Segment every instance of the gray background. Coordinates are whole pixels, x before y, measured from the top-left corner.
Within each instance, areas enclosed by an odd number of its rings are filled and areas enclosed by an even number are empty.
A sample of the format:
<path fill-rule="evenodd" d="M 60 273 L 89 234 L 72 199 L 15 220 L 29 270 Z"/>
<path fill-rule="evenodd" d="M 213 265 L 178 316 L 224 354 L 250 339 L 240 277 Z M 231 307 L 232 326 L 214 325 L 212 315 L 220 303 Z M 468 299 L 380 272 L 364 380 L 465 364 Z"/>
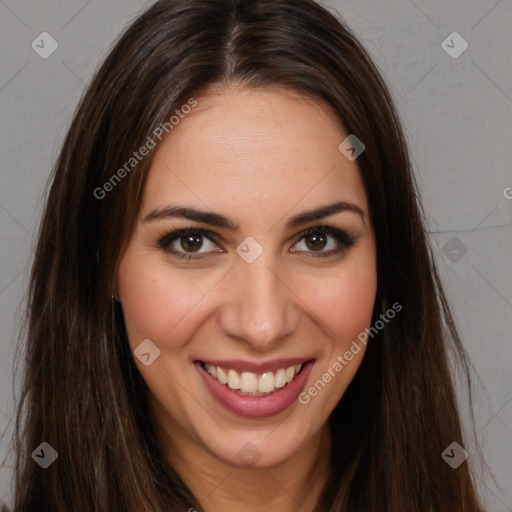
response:
<path fill-rule="evenodd" d="M 512 511 L 512 349 L 511 345 L 512 311 L 512 199 L 505 198 L 507 187 L 512 187 L 512 0 L 367 0 L 361 1 L 331 0 L 325 4 L 339 11 L 367 48 L 387 80 L 400 111 L 409 143 L 428 221 L 433 247 L 470 358 L 480 379 L 475 386 L 476 436 L 495 479 L 480 470 L 486 509 L 491 512 Z M 42 206 L 42 191 L 78 101 L 97 66 L 125 25 L 151 3 L 133 0 L 36 0 L 0 0 L 0 109 L 1 186 L 0 191 L 1 258 L 0 273 L 0 432 L 7 432 L 0 442 L 0 457 L 7 455 L 14 411 L 12 371 L 20 304 L 25 290 L 33 246 Z M 44 30 L 50 33 L 60 46 L 48 59 L 42 59 L 30 45 Z M 440 45 L 455 30 L 470 44 L 459 58 L 451 58 Z M 13 461 L 8 459 L 0 469 L 0 498 L 11 499 L 9 481 Z M 466 447 L 473 461 L 477 459 L 470 434 Z M 447 44 L 459 50 L 461 44 L 448 38 Z"/>

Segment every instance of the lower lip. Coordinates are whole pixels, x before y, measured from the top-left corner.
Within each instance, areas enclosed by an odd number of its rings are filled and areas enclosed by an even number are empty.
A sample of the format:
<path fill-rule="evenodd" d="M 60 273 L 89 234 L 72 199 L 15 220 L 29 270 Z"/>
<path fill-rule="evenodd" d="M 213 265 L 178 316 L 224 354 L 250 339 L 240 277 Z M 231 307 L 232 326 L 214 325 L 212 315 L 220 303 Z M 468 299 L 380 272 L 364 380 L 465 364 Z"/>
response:
<path fill-rule="evenodd" d="M 301 372 L 289 383 L 269 395 L 259 397 L 243 396 L 231 389 L 226 385 L 222 384 L 205 370 L 200 362 L 196 362 L 195 364 L 208 389 L 215 399 L 229 411 L 239 416 L 248 417 L 266 417 L 276 415 L 285 410 L 292 405 L 304 388 L 307 379 L 315 362 L 314 360 L 310 360 L 304 366 Z"/>

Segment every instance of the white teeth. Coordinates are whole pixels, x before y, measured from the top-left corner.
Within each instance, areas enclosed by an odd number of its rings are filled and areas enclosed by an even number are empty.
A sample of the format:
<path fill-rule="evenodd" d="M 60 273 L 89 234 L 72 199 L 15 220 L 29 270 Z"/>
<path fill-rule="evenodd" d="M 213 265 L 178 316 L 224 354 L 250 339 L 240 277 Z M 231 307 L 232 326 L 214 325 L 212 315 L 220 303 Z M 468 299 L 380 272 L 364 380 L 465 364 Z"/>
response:
<path fill-rule="evenodd" d="M 274 376 L 272 372 L 267 372 L 263 374 L 259 377 L 258 384 L 258 392 L 270 392 L 274 391 L 275 387 L 275 380 Z"/>
<path fill-rule="evenodd" d="M 291 382 L 295 376 L 295 367 L 293 366 L 289 367 L 285 370 L 286 379 L 287 383 Z"/>
<path fill-rule="evenodd" d="M 258 391 L 258 380 L 257 376 L 253 373 L 247 372 L 243 372 L 240 379 L 240 388 L 242 392 L 247 393 L 253 393 Z"/>
<path fill-rule="evenodd" d="M 227 374 L 222 368 L 218 367 L 216 367 L 217 371 L 217 379 L 223 384 L 227 384 L 228 380 Z"/>
<path fill-rule="evenodd" d="M 265 372 L 259 375 L 251 372 L 243 372 L 240 374 L 236 371 L 232 369 L 226 369 L 208 364 L 204 363 L 205 368 L 209 374 L 223 384 L 234 390 L 240 390 L 241 393 L 252 395 L 257 394 L 266 394 L 271 393 L 291 382 L 300 371 L 304 365 L 299 364 L 285 368 L 278 369 L 275 373 L 271 372 Z"/>
<path fill-rule="evenodd" d="M 217 367 L 205 363 L 205 367 L 210 374 L 215 378 L 217 378 Z M 222 369 L 221 370 L 222 372 Z"/>
<path fill-rule="evenodd" d="M 281 388 L 285 386 L 287 382 L 286 379 L 285 369 L 280 369 L 276 372 L 275 376 L 275 380 L 274 384 L 276 388 Z"/>
<path fill-rule="evenodd" d="M 228 371 L 228 381 L 227 383 L 230 388 L 234 390 L 240 389 L 240 377 L 236 371 L 231 369 L 229 370 Z"/>

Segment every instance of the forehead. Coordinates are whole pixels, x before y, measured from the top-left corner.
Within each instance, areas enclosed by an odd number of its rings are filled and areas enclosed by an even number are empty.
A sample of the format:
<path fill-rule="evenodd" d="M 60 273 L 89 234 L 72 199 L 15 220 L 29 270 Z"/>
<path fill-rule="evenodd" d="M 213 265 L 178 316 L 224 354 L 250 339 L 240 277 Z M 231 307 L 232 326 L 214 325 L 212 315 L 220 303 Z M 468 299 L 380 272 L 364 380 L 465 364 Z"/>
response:
<path fill-rule="evenodd" d="M 355 202 L 363 209 L 367 208 L 364 190 L 356 163 L 350 161 L 341 154 L 337 146 L 348 136 L 331 109 L 323 102 L 293 92 L 273 89 L 233 88 L 197 97 L 198 105 L 177 124 L 156 150 L 147 181 L 143 207 L 162 207 L 169 203 L 178 201 L 228 212 L 288 210 L 300 202 L 305 207 L 340 199 Z"/>

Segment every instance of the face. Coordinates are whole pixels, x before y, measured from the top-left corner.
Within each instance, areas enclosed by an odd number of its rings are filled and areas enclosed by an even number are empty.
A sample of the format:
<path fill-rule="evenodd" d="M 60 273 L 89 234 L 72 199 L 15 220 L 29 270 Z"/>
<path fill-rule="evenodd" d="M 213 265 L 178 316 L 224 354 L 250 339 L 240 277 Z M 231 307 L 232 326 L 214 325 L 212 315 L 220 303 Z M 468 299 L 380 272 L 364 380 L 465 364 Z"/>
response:
<path fill-rule="evenodd" d="M 321 430 L 358 369 L 365 351 L 361 342 L 355 350 L 353 342 L 370 323 L 376 292 L 376 253 L 366 196 L 356 163 L 348 160 L 337 148 L 347 135 L 326 106 L 319 102 L 290 92 L 233 88 L 198 97 L 198 106 L 175 127 L 156 149 L 148 177 L 138 223 L 119 267 L 118 285 L 129 341 L 137 365 L 149 389 L 149 405 L 157 425 L 170 439 L 229 464 L 267 467 L 286 461 L 302 450 Z"/>

